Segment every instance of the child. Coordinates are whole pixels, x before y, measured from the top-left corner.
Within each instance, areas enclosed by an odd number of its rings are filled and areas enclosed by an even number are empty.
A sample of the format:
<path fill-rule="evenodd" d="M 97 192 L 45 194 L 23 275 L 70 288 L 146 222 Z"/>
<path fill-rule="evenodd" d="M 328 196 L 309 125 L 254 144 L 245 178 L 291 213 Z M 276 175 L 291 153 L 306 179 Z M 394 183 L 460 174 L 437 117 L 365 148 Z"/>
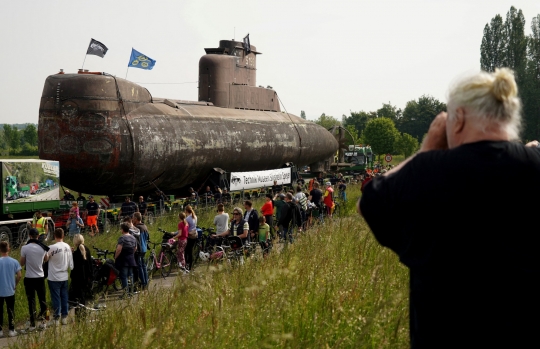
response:
<path fill-rule="evenodd" d="M 3 329 L 3 316 L 4 302 L 6 302 L 8 318 L 9 336 L 13 337 L 17 335 L 14 324 L 15 296 L 15 289 L 21 278 L 21 267 L 18 261 L 10 257 L 9 256 L 9 243 L 3 240 L 0 244 L 0 338 L 4 336 Z"/>
<path fill-rule="evenodd" d="M 73 201 L 72 203 L 72 207 L 70 209 L 70 213 L 74 212 L 77 218 L 80 218 L 79 214 L 79 210 L 78 203 L 77 201 Z"/>
<path fill-rule="evenodd" d="M 186 273 L 187 273 L 186 266 L 185 257 L 184 255 L 187 243 L 188 233 L 188 224 L 186 220 L 186 216 L 184 212 L 180 212 L 178 216 L 179 220 L 178 227 L 178 231 L 176 236 L 178 240 L 177 257 L 180 269 Z"/>
<path fill-rule="evenodd" d="M 259 242 L 264 255 L 268 253 L 268 242 L 267 242 L 270 238 L 270 226 L 267 224 L 264 215 L 259 218 Z"/>

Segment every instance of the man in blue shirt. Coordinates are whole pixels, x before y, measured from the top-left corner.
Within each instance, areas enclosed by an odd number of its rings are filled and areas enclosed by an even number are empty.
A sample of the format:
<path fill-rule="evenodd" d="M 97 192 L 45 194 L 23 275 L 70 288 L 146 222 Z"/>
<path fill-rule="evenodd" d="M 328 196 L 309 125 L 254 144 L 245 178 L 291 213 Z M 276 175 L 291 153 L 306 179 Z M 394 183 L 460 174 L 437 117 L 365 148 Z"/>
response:
<path fill-rule="evenodd" d="M 70 216 L 66 223 L 66 228 L 70 237 L 72 237 L 76 234 L 79 234 L 81 230 L 84 226 L 83 220 L 73 212 L 69 214 L 71 215 Z"/>
<path fill-rule="evenodd" d="M 8 242 L 2 241 L 0 244 L 0 338 L 4 336 L 3 329 L 3 324 L 4 302 L 6 302 L 8 318 L 9 336 L 13 337 L 17 335 L 14 324 L 15 294 L 15 289 L 21 278 L 21 267 L 18 261 L 8 256 L 10 250 Z"/>

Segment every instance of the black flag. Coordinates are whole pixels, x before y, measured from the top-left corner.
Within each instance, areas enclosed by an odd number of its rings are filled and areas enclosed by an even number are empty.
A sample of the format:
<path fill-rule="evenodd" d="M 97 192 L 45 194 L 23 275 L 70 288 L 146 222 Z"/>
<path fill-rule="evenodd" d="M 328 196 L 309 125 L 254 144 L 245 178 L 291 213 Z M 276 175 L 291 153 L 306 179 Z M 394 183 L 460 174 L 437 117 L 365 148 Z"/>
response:
<path fill-rule="evenodd" d="M 87 54 L 89 54 L 99 56 L 103 58 L 106 53 L 108 49 L 104 44 L 96 40 L 92 39 L 87 50 Z"/>
<path fill-rule="evenodd" d="M 249 54 L 251 51 L 249 35 L 248 33 L 243 39 L 243 44 L 245 51 L 246 49 L 246 54 Z"/>

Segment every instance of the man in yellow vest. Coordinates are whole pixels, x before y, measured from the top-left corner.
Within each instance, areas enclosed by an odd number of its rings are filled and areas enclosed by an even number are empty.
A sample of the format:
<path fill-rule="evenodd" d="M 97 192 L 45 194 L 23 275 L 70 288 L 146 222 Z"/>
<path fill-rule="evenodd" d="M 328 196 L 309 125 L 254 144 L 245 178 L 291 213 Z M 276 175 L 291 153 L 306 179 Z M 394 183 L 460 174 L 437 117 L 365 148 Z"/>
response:
<path fill-rule="evenodd" d="M 48 227 L 46 217 L 45 219 L 46 215 L 45 211 L 44 213 L 37 211 L 34 216 L 33 220 L 32 227 L 37 229 L 39 233 L 38 241 L 43 242 L 46 238 L 48 231 Z M 44 216 L 45 213 L 45 218 Z"/>

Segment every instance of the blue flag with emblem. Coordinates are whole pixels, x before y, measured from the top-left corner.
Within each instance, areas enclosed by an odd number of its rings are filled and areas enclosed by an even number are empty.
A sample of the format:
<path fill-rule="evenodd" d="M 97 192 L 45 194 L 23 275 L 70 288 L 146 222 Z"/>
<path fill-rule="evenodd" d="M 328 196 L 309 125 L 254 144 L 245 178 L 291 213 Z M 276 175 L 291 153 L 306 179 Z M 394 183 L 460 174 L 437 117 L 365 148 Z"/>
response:
<path fill-rule="evenodd" d="M 154 66 L 156 62 L 156 61 L 141 53 L 132 48 L 132 51 L 128 67 L 140 68 L 141 69 L 151 70 Z"/>

